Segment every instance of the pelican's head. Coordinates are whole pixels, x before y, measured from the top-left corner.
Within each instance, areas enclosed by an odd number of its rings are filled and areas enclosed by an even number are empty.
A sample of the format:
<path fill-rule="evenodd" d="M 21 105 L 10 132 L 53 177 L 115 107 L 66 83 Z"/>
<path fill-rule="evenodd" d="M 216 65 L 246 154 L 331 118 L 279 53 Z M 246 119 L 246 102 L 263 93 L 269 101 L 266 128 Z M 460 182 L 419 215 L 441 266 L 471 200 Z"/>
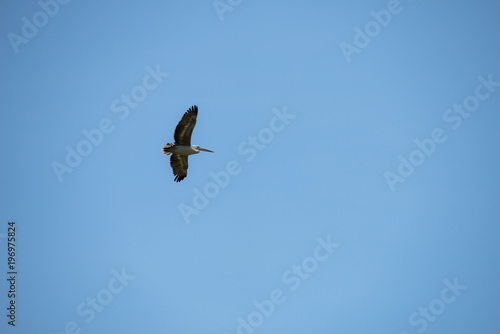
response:
<path fill-rule="evenodd" d="M 192 148 L 198 151 L 204 151 L 214 153 L 214 152 L 208 149 L 203 148 L 197 145 L 193 145 L 192 147 L 194 147 Z"/>

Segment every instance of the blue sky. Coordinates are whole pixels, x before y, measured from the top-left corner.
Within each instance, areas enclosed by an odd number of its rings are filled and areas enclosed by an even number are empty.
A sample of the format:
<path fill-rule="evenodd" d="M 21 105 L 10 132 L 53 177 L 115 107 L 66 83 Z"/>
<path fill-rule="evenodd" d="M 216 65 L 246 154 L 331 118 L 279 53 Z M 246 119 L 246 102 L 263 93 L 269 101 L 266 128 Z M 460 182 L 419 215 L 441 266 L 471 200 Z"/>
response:
<path fill-rule="evenodd" d="M 315 1 L 66 1 L 2 1 L 0 5 L 1 57 L 1 149 L 2 155 L 0 241 L 1 333 L 285 333 L 499 333 L 500 289 L 498 285 L 499 186 L 500 56 L 499 1 Z M 200 111 L 191 142 L 216 151 L 189 157 L 188 177 L 177 184 L 161 147 L 172 140 L 174 129 L 184 112 L 195 103 Z M 16 298 L 7 297 L 7 222 L 16 223 Z M 8 324 L 7 309 L 12 299 L 16 306 L 15 328 Z"/>

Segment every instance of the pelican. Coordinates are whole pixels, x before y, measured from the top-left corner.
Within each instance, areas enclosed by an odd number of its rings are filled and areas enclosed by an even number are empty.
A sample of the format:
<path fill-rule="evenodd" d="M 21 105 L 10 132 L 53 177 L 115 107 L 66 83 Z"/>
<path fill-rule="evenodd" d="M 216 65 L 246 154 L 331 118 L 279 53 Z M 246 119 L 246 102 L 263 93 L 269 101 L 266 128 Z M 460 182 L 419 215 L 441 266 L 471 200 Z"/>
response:
<path fill-rule="evenodd" d="M 176 127 L 174 134 L 175 143 L 167 143 L 162 149 L 164 154 L 168 155 L 171 154 L 170 163 L 175 176 L 174 181 L 179 183 L 187 176 L 188 162 L 188 155 L 197 154 L 201 151 L 204 151 L 214 153 L 213 151 L 201 147 L 197 145 L 191 145 L 191 136 L 196 123 L 196 120 L 198 112 L 198 107 L 195 105 L 186 111 Z"/>

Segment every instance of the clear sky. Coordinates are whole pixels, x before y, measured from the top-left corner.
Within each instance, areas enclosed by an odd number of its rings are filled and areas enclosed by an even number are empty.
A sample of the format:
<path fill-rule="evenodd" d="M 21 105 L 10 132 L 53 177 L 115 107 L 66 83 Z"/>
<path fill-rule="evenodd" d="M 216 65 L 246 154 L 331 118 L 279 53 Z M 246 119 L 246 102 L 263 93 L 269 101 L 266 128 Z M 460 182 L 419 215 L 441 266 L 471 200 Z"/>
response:
<path fill-rule="evenodd" d="M 342 333 L 500 333 L 499 241 L 500 45 L 500 1 L 312 1 L 11 1 L 0 1 L 1 63 L 1 104 L 0 333 L 185 333 L 189 334 Z M 177 184 L 161 147 L 173 139 L 174 128 L 190 106 L 199 105 L 199 116 L 191 142 L 215 151 L 189 157 L 188 177 Z M 14 298 L 9 297 L 8 251 L 8 221 L 16 222 Z M 11 301 L 15 303 L 15 328 L 8 324 Z"/>

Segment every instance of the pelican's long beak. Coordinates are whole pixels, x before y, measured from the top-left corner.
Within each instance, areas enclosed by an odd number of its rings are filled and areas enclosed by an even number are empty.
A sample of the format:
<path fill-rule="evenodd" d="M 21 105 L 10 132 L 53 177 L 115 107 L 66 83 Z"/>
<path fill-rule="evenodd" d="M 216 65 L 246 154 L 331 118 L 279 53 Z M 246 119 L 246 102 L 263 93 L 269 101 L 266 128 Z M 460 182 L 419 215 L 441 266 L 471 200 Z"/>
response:
<path fill-rule="evenodd" d="M 208 152 L 215 153 L 215 152 L 205 148 L 199 147 L 199 150 Z"/>

